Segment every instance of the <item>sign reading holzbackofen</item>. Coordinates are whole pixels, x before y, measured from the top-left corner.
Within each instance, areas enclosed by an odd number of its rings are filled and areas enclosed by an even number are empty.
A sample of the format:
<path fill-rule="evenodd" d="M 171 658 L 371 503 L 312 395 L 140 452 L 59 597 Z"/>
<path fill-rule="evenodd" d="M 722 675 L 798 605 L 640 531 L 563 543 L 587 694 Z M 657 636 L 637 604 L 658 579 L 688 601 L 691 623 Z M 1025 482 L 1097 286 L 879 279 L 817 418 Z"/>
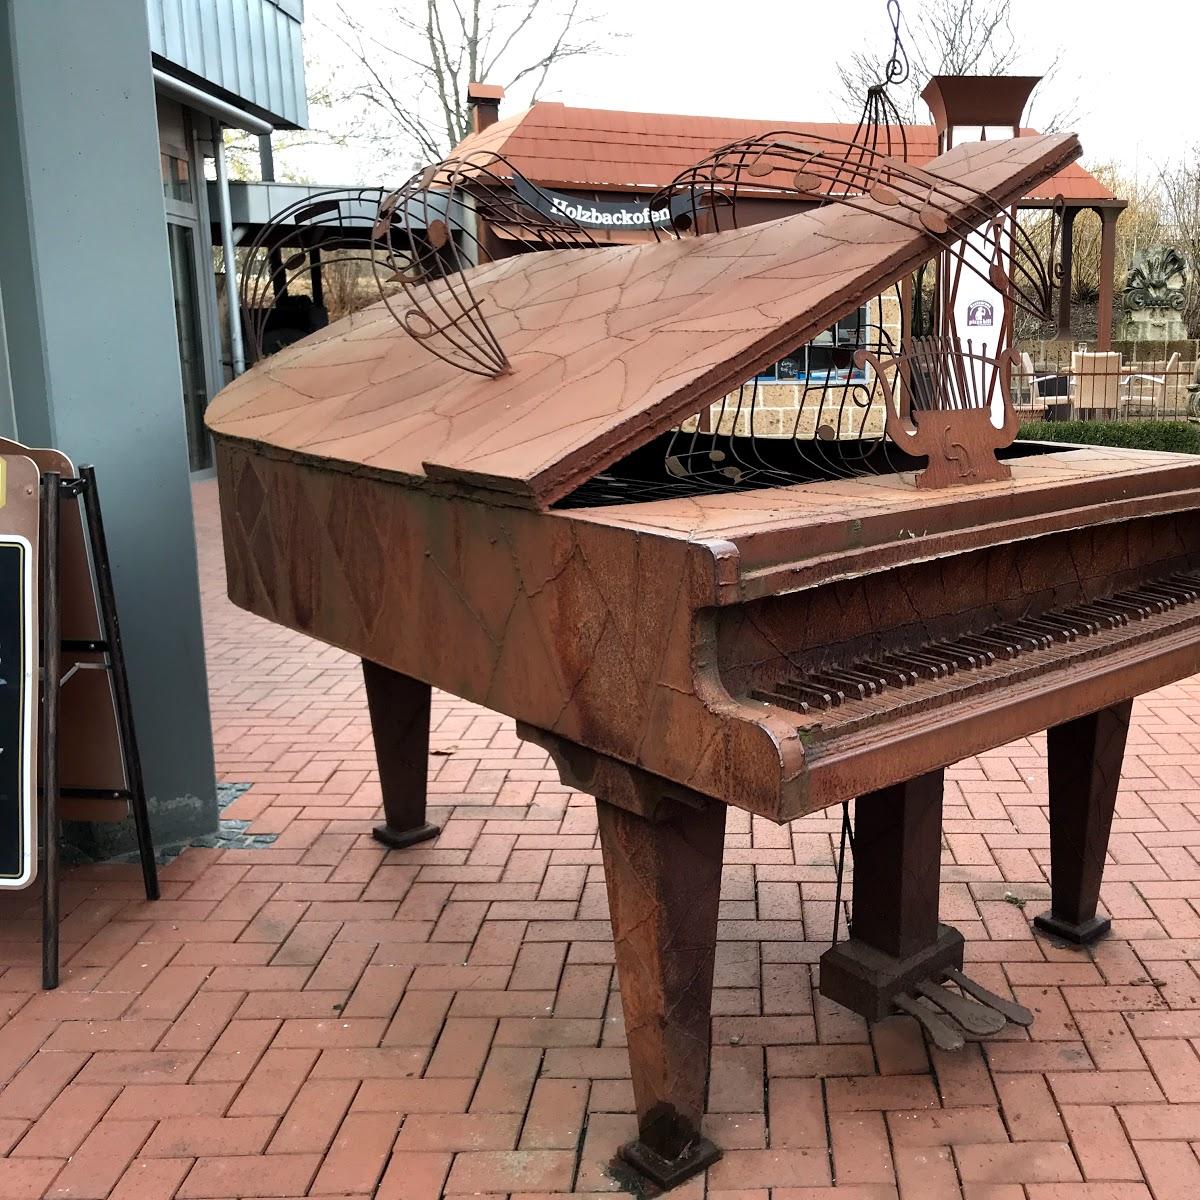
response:
<path fill-rule="evenodd" d="M 514 188 L 521 201 L 539 213 L 551 217 L 557 216 L 588 229 L 635 230 L 647 230 L 668 225 L 671 219 L 670 209 L 665 207 L 651 211 L 647 204 L 635 200 L 621 201 L 606 201 L 586 199 L 565 193 L 539 188 L 519 175 L 514 178 Z"/>
<path fill-rule="evenodd" d="M 0 457 L 0 888 L 20 888 L 29 884 L 37 871 L 37 841 L 34 746 L 37 662 L 35 581 L 39 509 L 39 472 L 27 458 Z"/>

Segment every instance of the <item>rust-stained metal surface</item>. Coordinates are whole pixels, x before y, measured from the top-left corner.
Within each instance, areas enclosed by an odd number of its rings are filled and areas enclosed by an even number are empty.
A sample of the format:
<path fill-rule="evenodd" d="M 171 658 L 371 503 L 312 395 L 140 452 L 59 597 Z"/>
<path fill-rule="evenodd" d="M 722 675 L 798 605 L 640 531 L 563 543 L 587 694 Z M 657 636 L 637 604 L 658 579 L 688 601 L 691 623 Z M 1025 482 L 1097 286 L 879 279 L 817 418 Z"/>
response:
<path fill-rule="evenodd" d="M 481 315 L 505 354 L 510 370 L 498 378 L 474 376 L 432 356 L 379 305 L 337 323 L 274 356 L 227 387 L 207 409 L 206 420 L 219 441 L 235 439 L 349 472 L 363 469 L 446 490 L 468 490 L 532 507 L 548 505 L 632 450 L 729 393 L 762 368 L 813 337 L 937 253 L 941 243 L 912 212 L 868 197 L 854 205 L 833 204 L 762 225 L 663 244 L 554 251 L 503 259 L 467 273 Z M 946 229 L 963 235 L 980 224 L 979 195 L 992 197 L 993 216 L 1031 184 L 1079 155 L 1078 141 L 1070 134 L 966 145 L 932 162 L 927 170 L 948 188 Z"/>
<path fill-rule="evenodd" d="M 1100 889 L 1133 703 L 1128 699 L 1046 731 L 1051 813 L 1052 896 L 1050 910 L 1034 918 L 1036 927 L 1076 945 L 1091 942 L 1108 932 L 1110 919 L 1096 915 Z"/>
<path fill-rule="evenodd" d="M 913 339 L 909 347 L 891 356 L 888 365 L 867 351 L 858 351 L 855 360 L 872 368 L 884 393 L 887 432 L 892 442 L 909 454 L 927 458 L 927 466 L 915 476 L 918 488 L 935 488 L 1007 479 L 1012 475 L 1008 466 L 996 458 L 996 451 L 1013 443 L 1020 423 L 1011 399 L 1012 368 L 1020 368 L 1020 356 L 1013 350 L 988 354 L 988 347 L 963 346 L 955 336 L 944 337 Z M 993 421 L 994 410 L 1002 412 L 1002 422 Z"/>
<path fill-rule="evenodd" d="M 1064 660 L 1053 668 L 1033 650 L 1021 654 L 1034 668 L 998 712 L 983 670 L 922 683 L 913 710 L 910 687 L 889 688 L 878 701 L 900 706 L 893 716 L 864 713 L 839 733 L 844 708 L 806 714 L 755 696 L 790 674 L 844 667 L 1086 602 L 1200 565 L 1200 532 L 1191 514 L 1200 504 L 1200 465 L 1193 457 L 1101 448 L 1068 448 L 1010 461 L 1012 479 L 941 491 L 917 490 L 910 475 L 864 478 L 675 501 L 540 513 L 441 496 L 364 475 L 346 475 L 225 443 L 218 455 L 230 597 L 249 610 L 706 795 L 781 820 L 899 781 L 1116 700 L 1130 679 L 1142 691 L 1200 668 L 1193 635 L 1172 625 L 1191 616 L 1187 604 L 1153 618 L 1162 627 L 1125 627 L 1050 649 Z M 1070 656 L 1106 643 L 1130 673 L 1093 672 Z"/>
<path fill-rule="evenodd" d="M 496 339 L 495 377 L 439 360 L 379 309 L 339 325 L 258 365 L 212 404 L 230 595 L 238 605 L 363 657 L 385 804 L 380 840 L 399 847 L 428 834 L 421 781 L 431 684 L 517 718 L 520 735 L 550 748 L 564 782 L 596 796 L 640 1131 L 622 1157 L 664 1188 L 700 1170 L 720 1152 L 702 1136 L 725 805 L 782 821 L 860 796 L 860 839 L 852 935 L 827 954 L 822 988 L 868 1017 L 907 1011 L 945 1049 L 1031 1015 L 962 976 L 962 936 L 936 919 L 943 768 L 962 757 L 1050 727 L 1054 931 L 1096 937 L 1095 905 L 1131 696 L 1200 670 L 1200 462 L 1189 456 L 1070 446 L 1012 444 L 1011 357 L 1000 347 L 911 340 L 864 363 L 886 395 L 889 441 L 876 450 L 817 427 L 804 470 L 779 468 L 765 442 L 733 433 L 702 447 L 712 470 L 686 470 L 678 433 L 768 363 L 941 254 L 1079 151 L 1070 136 L 967 145 L 930 164 L 930 188 L 913 209 L 900 196 L 917 176 L 903 172 L 779 221 L 633 247 L 546 252 L 468 269 L 469 309 Z M 1032 292 L 1043 310 L 1051 299 L 1042 279 Z"/>
<path fill-rule="evenodd" d="M 710 1013 L 726 809 L 721 803 L 693 809 L 666 801 L 648 818 L 601 800 L 598 804 L 599 828 L 630 1057 L 640 1133 L 632 1163 L 662 1186 L 669 1187 L 720 1156 L 715 1147 L 699 1133 L 707 1092 Z"/>

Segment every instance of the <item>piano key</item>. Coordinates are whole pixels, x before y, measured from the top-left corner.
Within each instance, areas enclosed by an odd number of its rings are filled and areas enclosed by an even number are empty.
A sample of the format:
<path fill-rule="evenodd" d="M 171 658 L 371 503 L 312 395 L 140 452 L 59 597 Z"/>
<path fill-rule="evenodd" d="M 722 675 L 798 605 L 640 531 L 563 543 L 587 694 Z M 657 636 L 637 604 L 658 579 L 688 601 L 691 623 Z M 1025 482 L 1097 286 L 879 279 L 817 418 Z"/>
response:
<path fill-rule="evenodd" d="M 1127 611 L 1133 621 L 1143 619 L 1157 611 L 1157 601 L 1152 602 L 1155 606 L 1152 610 L 1149 606 L 1151 600 L 1139 597 L 1133 590 L 1126 590 L 1107 597 L 1108 602 Z"/>
<path fill-rule="evenodd" d="M 929 669 L 921 662 L 906 654 L 890 654 L 882 661 L 887 664 L 892 665 L 904 671 L 910 677 L 910 685 L 915 683 L 929 675 Z"/>
<path fill-rule="evenodd" d="M 866 690 L 867 695 L 874 695 L 883 691 L 886 687 L 886 681 L 870 672 L 863 670 L 862 664 L 856 662 L 852 668 L 840 668 L 840 672 L 858 681 Z"/>
<path fill-rule="evenodd" d="M 987 660 L 983 652 L 965 647 L 956 642 L 938 642 L 930 649 L 953 663 L 957 668 L 973 670 L 986 665 Z"/>
<path fill-rule="evenodd" d="M 865 685 L 840 668 L 827 668 L 821 671 L 810 674 L 807 678 L 819 686 L 826 686 L 843 696 L 843 701 L 864 698 L 868 693 Z"/>
<path fill-rule="evenodd" d="M 1075 632 L 1066 625 L 1055 625 L 1039 617 L 1022 617 L 1018 623 L 1018 629 L 1027 629 L 1031 635 L 1036 635 L 1042 643 L 1042 649 L 1049 649 L 1056 642 L 1064 642 L 1069 641 L 1069 635 L 1073 637 Z"/>
<path fill-rule="evenodd" d="M 955 674 L 959 668 L 959 662 L 953 654 L 948 653 L 944 643 L 935 643 L 921 648 L 921 652 L 924 657 L 938 664 L 940 671 L 939 678 Z"/>
<path fill-rule="evenodd" d="M 828 709 L 840 702 L 840 698 L 836 699 L 832 692 L 828 690 L 798 679 L 788 679 L 777 684 L 777 689 L 783 694 L 792 696 L 822 710 Z"/>
<path fill-rule="evenodd" d="M 1031 650 L 1044 650 L 1054 639 L 1015 620 L 1006 625 L 1002 625 L 993 632 L 1001 636 L 1012 638 L 1018 648 L 1024 652 Z"/>
<path fill-rule="evenodd" d="M 916 678 L 911 671 L 881 659 L 873 659 L 859 665 L 860 669 L 880 677 L 888 687 L 903 687 L 916 682 Z"/>
<path fill-rule="evenodd" d="M 1169 601 L 1173 606 L 1194 602 L 1200 592 L 1190 589 L 1183 585 L 1174 584 L 1167 580 L 1151 582 L 1142 586 L 1144 590 L 1153 595 L 1158 595 Z"/>
<path fill-rule="evenodd" d="M 1150 614 L 1156 615 L 1165 612 L 1174 607 L 1174 602 L 1163 596 L 1146 588 L 1141 588 L 1128 593 L 1130 600 L 1142 607 Z"/>
<path fill-rule="evenodd" d="M 967 645 L 961 639 L 941 643 L 939 652 L 943 654 L 959 668 L 977 670 L 988 666 L 993 660 L 993 656 L 990 651 Z"/>
<path fill-rule="evenodd" d="M 749 694 L 752 699 L 761 701 L 800 712 L 805 714 L 815 711 L 807 702 L 785 695 L 765 689 L 751 689 Z"/>
<path fill-rule="evenodd" d="M 1117 618 L 1120 624 L 1126 624 L 1128 620 L 1128 614 L 1121 606 L 1106 598 L 1099 598 L 1091 602 L 1089 606 L 1103 612 L 1111 613 Z"/>
<path fill-rule="evenodd" d="M 917 713 L 985 691 L 999 690 L 1070 662 L 1084 663 L 1120 645 L 1132 646 L 1180 623 L 1200 622 L 1200 603 L 1192 613 L 1180 613 L 1180 606 L 1200 601 L 1200 574 L 1183 583 L 1178 574 L 1115 592 L 1111 595 L 989 626 L 953 639 L 797 675 L 755 692 L 756 697 L 803 714 L 830 713 L 831 724 L 822 724 L 822 731 L 843 733 L 865 728 L 877 721 Z"/>
<path fill-rule="evenodd" d="M 1035 617 L 1025 617 L 1024 622 L 1034 628 L 1044 630 L 1055 642 L 1075 640 L 1078 634 L 1076 626 L 1068 619 L 1053 613 L 1045 613 Z"/>
<path fill-rule="evenodd" d="M 961 645 L 968 649 L 973 649 L 984 656 L 984 665 L 989 665 L 995 661 L 995 649 L 984 642 L 979 641 L 974 635 L 967 635 L 958 639 L 957 645 Z"/>
<path fill-rule="evenodd" d="M 1093 634 L 1103 631 L 1113 629 L 1124 623 L 1123 619 L 1117 615 L 1101 609 L 1090 603 L 1086 603 L 1075 606 L 1066 611 L 1073 615 L 1077 614 L 1092 625 L 1091 631 Z"/>
<path fill-rule="evenodd" d="M 925 668 L 928 677 L 937 678 L 953 673 L 956 669 L 954 664 L 950 661 L 929 653 L 926 647 L 916 650 L 905 650 L 905 656 L 912 659 Z"/>
<path fill-rule="evenodd" d="M 1010 639 L 1001 635 L 996 628 L 973 636 L 983 644 L 992 647 L 998 657 L 1007 658 L 1015 657 L 1019 651 L 1019 647 Z"/>
<path fill-rule="evenodd" d="M 1195 597 L 1200 596 L 1200 586 L 1191 585 L 1178 576 L 1170 576 L 1160 579 L 1152 580 L 1143 585 L 1157 589 L 1171 594 L 1194 599 Z"/>
<path fill-rule="evenodd" d="M 1184 604 L 1194 602 L 1195 594 L 1191 592 L 1185 587 L 1172 587 L 1168 581 L 1162 580 L 1151 580 L 1139 585 L 1137 591 L 1143 594 L 1154 596 L 1160 598 L 1170 607 L 1175 607 L 1182 603 Z"/>
<path fill-rule="evenodd" d="M 1115 627 L 1116 623 L 1110 614 L 1106 614 L 1080 607 L 1073 607 L 1065 611 L 1067 615 L 1079 623 L 1081 636 L 1094 636 L 1104 631 Z"/>

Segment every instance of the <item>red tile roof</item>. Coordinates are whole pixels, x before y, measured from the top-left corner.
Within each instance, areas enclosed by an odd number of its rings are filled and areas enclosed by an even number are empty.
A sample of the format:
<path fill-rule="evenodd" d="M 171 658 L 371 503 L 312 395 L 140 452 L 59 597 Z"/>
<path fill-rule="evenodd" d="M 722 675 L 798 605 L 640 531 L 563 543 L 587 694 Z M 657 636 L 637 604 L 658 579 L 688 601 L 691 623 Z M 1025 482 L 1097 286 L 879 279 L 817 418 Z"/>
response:
<path fill-rule="evenodd" d="M 851 141 L 855 133 L 854 124 L 777 121 L 644 113 L 570 107 L 558 102 L 538 102 L 526 111 L 503 118 L 487 129 L 462 141 L 455 153 L 486 149 L 501 153 L 526 177 L 544 186 L 602 191 L 654 191 L 671 182 L 678 174 L 721 145 L 779 129 Z M 1030 194 L 1033 199 L 1050 199 L 1061 193 L 1067 201 L 1112 200 L 1114 194 L 1078 164 L 1072 164 Z M 909 161 L 921 165 L 937 155 L 936 131 L 932 125 L 905 126 Z"/>

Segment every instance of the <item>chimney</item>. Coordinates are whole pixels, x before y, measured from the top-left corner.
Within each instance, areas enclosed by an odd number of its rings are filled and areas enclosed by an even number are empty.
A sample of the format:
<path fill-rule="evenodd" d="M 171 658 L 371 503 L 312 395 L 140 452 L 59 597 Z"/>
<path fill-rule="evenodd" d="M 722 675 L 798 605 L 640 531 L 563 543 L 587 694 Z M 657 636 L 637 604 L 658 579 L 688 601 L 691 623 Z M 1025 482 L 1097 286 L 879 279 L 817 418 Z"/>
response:
<path fill-rule="evenodd" d="M 468 87 L 468 104 L 471 115 L 471 131 L 477 133 L 494 124 L 499 118 L 499 106 L 504 94 L 503 86 L 472 82 Z"/>
<path fill-rule="evenodd" d="M 1013 137 L 1019 136 L 1023 114 L 1031 93 L 1040 80 L 1040 76 L 998 76 L 932 76 L 921 93 L 933 116 L 939 139 L 939 152 L 944 152 L 954 146 L 954 128 L 965 129 L 995 127 L 1011 128 Z"/>

